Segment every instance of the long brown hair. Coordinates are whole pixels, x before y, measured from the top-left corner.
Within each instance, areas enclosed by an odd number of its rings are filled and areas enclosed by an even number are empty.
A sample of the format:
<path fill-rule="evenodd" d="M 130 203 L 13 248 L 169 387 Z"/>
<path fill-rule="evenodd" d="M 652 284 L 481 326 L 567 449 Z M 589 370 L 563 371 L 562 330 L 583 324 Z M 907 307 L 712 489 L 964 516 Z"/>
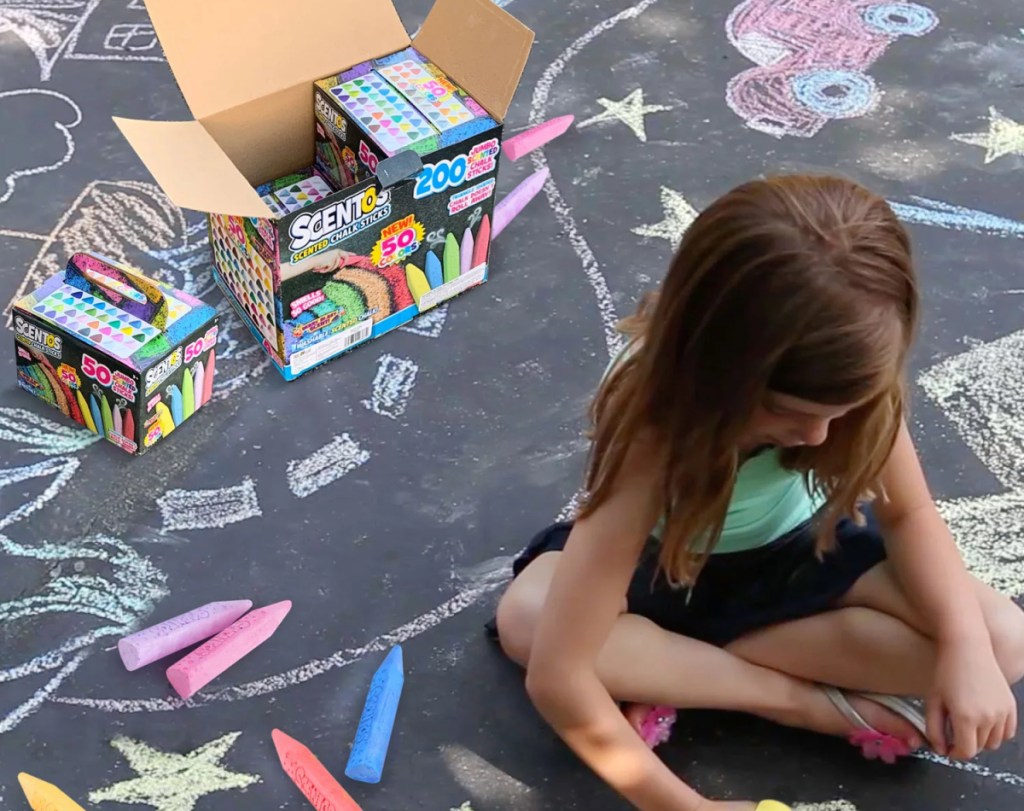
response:
<path fill-rule="evenodd" d="M 730 191 L 705 209 L 687 230 L 658 294 L 647 297 L 634 315 L 619 326 L 629 339 L 628 351 L 600 387 L 591 409 L 593 439 L 580 518 L 589 515 L 607 498 L 630 448 L 643 436 L 655 436 L 661 449 L 659 505 L 664 516 L 660 566 L 673 583 L 692 583 L 720 536 L 740 463 L 739 440 L 759 404 L 770 390 L 825 405 L 862 404 L 832 423 L 827 440 L 821 446 L 786 449 L 781 456 L 784 466 L 803 473 L 808 488 L 816 488 L 827 501 L 818 517 L 818 550 L 830 548 L 835 522 L 845 515 L 863 520 L 857 504 L 878 490 L 877 480 L 898 433 L 906 397 L 903 366 L 918 323 L 918 294 L 908 235 L 885 201 L 854 182 L 834 177 L 790 175 L 749 182 Z"/>

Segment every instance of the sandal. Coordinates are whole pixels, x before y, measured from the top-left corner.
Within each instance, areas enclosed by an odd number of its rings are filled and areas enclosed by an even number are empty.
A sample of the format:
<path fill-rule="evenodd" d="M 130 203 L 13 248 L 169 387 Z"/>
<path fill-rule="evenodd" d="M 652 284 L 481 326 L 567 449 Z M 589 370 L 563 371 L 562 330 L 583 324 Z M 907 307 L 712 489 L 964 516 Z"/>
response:
<path fill-rule="evenodd" d="M 863 755 L 870 760 L 878 759 L 890 765 L 895 763 L 896 759 L 911 754 L 911 748 L 905 740 L 876 730 L 859 714 L 846 698 L 846 693 L 832 686 L 822 685 L 822 689 L 836 708 L 852 723 L 861 728 L 850 734 L 848 738 L 850 743 L 861 748 Z M 927 740 L 926 725 L 925 718 L 913 704 L 905 699 L 894 696 L 875 693 L 850 691 L 850 695 L 864 698 L 882 706 L 906 720 Z"/>
<path fill-rule="evenodd" d="M 671 729 L 677 718 L 675 709 L 667 706 L 653 706 L 641 723 L 641 737 L 651 749 L 668 740 L 671 734 Z"/>

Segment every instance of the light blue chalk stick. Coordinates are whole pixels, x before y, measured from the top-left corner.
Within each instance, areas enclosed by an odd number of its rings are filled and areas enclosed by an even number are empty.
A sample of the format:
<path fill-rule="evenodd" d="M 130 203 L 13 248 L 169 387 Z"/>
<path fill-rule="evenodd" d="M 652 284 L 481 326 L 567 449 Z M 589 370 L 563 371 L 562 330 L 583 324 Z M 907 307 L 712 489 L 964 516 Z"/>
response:
<path fill-rule="evenodd" d="M 350 779 L 368 783 L 380 782 L 393 728 L 396 713 L 404 682 L 402 646 L 396 645 L 390 651 L 376 672 L 371 683 L 345 772 Z"/>
<path fill-rule="evenodd" d="M 428 251 L 426 256 L 425 267 L 425 273 L 429 286 L 433 289 L 442 285 L 444 281 L 441 261 L 439 259 L 433 251 Z"/>
<path fill-rule="evenodd" d="M 170 407 L 171 413 L 175 426 L 180 426 L 184 419 L 183 404 L 183 397 L 181 392 L 177 385 L 173 384 L 167 388 L 168 397 L 170 401 Z"/>

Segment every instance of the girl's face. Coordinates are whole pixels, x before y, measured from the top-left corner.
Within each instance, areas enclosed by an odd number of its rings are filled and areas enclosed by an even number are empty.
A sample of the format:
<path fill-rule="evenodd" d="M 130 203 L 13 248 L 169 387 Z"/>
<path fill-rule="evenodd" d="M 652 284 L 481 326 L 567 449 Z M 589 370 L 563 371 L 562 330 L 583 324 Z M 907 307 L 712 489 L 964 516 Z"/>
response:
<path fill-rule="evenodd" d="M 749 450 L 764 445 L 771 445 L 784 448 L 799 446 L 818 446 L 826 441 L 831 423 L 856 408 L 858 404 L 840 405 L 825 405 L 770 391 L 761 405 L 756 409 L 743 442 L 744 450 Z"/>

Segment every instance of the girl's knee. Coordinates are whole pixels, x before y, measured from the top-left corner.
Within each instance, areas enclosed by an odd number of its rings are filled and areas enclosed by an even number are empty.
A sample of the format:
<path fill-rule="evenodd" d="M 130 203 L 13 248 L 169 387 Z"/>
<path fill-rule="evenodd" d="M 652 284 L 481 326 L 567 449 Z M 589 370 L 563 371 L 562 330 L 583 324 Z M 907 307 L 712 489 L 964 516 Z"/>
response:
<path fill-rule="evenodd" d="M 988 622 L 990 636 L 996 658 L 1008 681 L 1013 684 L 1024 678 L 1024 612 L 1008 598 L 1004 598 L 998 610 L 989 613 Z"/>
<path fill-rule="evenodd" d="M 525 667 L 528 661 L 533 638 L 544 602 L 540 601 L 526 589 L 517 589 L 514 581 L 499 602 L 496 614 L 496 621 L 500 646 L 508 657 Z"/>

